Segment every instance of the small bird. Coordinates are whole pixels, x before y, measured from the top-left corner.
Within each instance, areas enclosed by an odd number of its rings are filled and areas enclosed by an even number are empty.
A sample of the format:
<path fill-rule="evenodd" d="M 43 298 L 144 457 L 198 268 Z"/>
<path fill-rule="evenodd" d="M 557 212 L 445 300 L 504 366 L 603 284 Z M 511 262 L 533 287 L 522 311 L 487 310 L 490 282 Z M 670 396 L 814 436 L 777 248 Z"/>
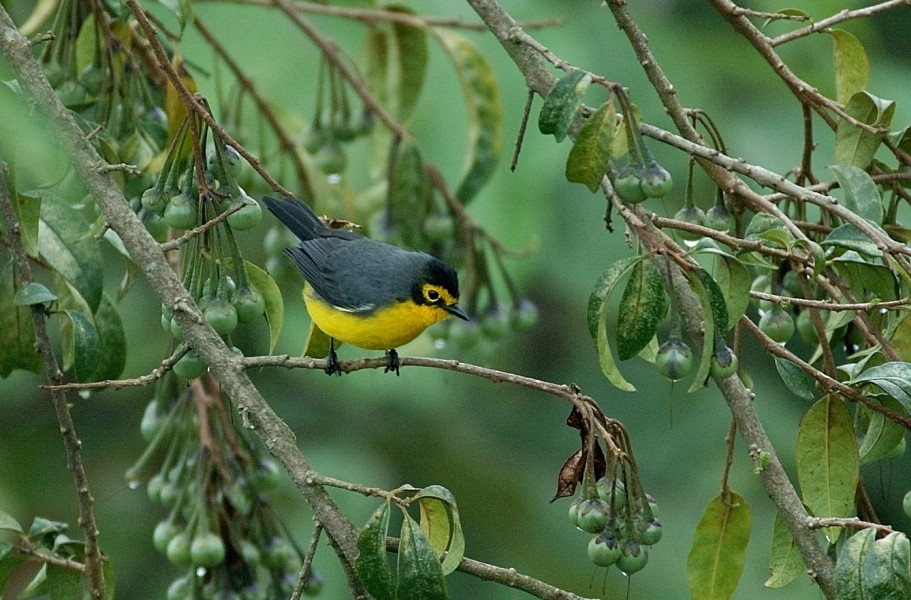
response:
<path fill-rule="evenodd" d="M 408 251 L 349 231 L 328 228 L 307 204 L 294 198 L 279 199 L 263 197 L 266 207 L 301 240 L 298 246 L 285 248 L 284 252 L 294 261 L 306 280 L 303 297 L 313 323 L 331 339 L 326 374 L 341 374 L 335 347 L 336 341 L 371 350 L 386 350 L 387 364 L 385 371 L 399 372 L 399 360 L 396 348 L 414 339 L 429 326 L 450 316 L 469 320 L 468 314 L 458 305 L 459 293 L 457 276 L 453 268 L 442 261 L 423 252 Z"/>

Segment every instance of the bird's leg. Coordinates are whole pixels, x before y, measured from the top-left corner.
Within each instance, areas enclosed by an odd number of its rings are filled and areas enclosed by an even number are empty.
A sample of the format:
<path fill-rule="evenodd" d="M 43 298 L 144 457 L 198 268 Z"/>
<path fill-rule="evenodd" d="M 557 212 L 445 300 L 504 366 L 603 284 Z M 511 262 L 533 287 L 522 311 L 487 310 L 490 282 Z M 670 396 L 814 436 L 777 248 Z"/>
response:
<path fill-rule="evenodd" d="M 342 372 L 334 345 L 334 339 L 330 337 L 330 347 L 327 359 L 327 365 L 325 369 L 326 374 L 331 375 L 335 374 L 341 376 Z"/>
<path fill-rule="evenodd" d="M 396 375 L 399 376 L 400 363 L 398 355 L 396 349 L 391 349 L 386 351 L 387 365 L 385 368 L 384 372 L 387 373 L 391 371 L 395 372 Z"/>

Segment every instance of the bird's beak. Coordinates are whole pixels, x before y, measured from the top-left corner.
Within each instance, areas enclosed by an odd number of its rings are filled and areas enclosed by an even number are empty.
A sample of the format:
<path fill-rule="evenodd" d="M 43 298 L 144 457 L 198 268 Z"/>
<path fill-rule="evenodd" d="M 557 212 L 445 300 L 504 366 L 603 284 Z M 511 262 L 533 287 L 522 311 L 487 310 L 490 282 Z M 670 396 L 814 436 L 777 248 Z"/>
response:
<path fill-rule="evenodd" d="M 470 319 L 469 315 L 457 304 L 450 305 L 443 305 L 442 308 L 447 312 L 452 315 L 464 320 L 469 321 Z"/>

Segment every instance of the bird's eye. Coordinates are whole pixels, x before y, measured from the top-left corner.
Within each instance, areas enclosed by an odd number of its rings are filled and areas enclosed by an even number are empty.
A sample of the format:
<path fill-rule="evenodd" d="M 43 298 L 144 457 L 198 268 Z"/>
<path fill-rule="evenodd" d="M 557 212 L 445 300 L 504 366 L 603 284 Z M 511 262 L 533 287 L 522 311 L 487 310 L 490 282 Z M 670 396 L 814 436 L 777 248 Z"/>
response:
<path fill-rule="evenodd" d="M 431 302 L 435 302 L 439 300 L 440 296 L 439 291 L 432 289 L 428 289 L 425 294 L 426 298 Z"/>

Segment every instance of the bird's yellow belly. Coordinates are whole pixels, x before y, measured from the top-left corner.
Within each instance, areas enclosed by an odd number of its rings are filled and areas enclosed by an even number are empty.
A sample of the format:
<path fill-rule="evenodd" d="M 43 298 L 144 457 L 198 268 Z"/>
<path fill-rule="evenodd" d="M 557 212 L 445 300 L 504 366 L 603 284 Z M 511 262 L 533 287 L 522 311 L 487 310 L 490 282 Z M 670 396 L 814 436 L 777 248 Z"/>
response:
<path fill-rule="evenodd" d="M 313 295 L 308 284 L 303 295 L 307 309 L 314 324 L 327 335 L 337 341 L 347 343 L 364 349 L 377 350 L 387 350 L 396 348 L 413 340 L 429 326 L 447 317 L 449 313 L 437 307 L 420 305 L 410 301 L 399 302 L 388 307 L 380 308 L 368 315 L 358 314 L 339 310 L 321 298 Z"/>

